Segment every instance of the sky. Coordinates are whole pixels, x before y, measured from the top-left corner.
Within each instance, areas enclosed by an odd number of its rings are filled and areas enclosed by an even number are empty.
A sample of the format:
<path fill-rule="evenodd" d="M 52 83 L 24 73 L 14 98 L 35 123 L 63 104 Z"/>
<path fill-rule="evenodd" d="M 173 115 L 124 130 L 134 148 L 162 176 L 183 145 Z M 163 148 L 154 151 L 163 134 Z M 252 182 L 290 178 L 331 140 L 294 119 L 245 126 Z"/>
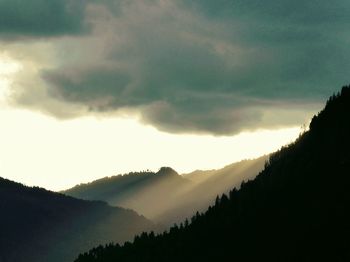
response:
<path fill-rule="evenodd" d="M 282 0 L 278 1 L 240 0 L 141 0 L 49 0 L 0 0 L 0 175 L 30 185 L 37 185 L 56 190 L 101 177 L 131 171 L 149 169 L 155 170 L 164 165 L 171 166 L 180 172 L 187 172 L 196 169 L 216 168 L 244 158 L 250 158 L 273 151 L 297 137 L 303 124 L 307 124 L 312 116 L 320 110 L 328 97 L 348 83 L 348 69 L 350 65 L 350 15 L 350 2 L 346 0 L 324 1 Z"/>

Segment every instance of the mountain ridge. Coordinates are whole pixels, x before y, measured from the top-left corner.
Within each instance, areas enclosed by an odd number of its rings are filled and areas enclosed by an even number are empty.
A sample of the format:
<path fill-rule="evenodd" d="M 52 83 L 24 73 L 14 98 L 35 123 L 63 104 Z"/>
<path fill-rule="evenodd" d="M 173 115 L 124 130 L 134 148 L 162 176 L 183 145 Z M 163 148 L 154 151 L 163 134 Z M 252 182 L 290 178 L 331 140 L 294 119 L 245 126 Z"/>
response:
<path fill-rule="evenodd" d="M 158 235 L 145 233 L 135 238 L 133 243 L 127 243 L 123 246 L 100 246 L 78 257 L 75 262 L 112 261 L 137 262 L 178 261 L 223 261 L 229 259 L 240 261 L 350 261 L 350 242 L 348 236 L 350 232 L 350 176 L 350 136 L 350 86 L 344 86 L 340 92 L 329 99 L 324 109 L 312 119 L 309 130 L 299 136 L 297 140 L 271 155 L 264 168 L 255 179 L 242 183 L 240 189 L 233 188 L 228 195 L 217 197 L 215 204 L 209 207 L 206 212 L 194 215 L 190 221 L 173 227 L 167 232 Z"/>
<path fill-rule="evenodd" d="M 102 200 L 107 202 L 112 205 L 120 206 L 133 209 L 158 223 L 169 226 L 179 222 L 190 216 L 197 211 L 203 211 L 208 205 L 213 203 L 217 194 L 227 193 L 231 187 L 235 186 L 243 181 L 255 176 L 263 167 L 267 157 L 264 156 L 257 159 L 247 160 L 225 166 L 224 168 L 210 171 L 197 172 L 196 178 L 193 177 L 192 173 L 180 175 L 174 170 L 168 167 L 161 167 L 158 172 L 132 172 L 127 174 L 104 178 L 85 184 L 79 185 L 63 192 L 64 193 L 79 198 L 93 200 Z M 158 201 L 161 197 L 162 201 Z"/>
<path fill-rule="evenodd" d="M 28 187 L 16 182 L 0 177 L 0 208 L 2 212 L 0 218 L 0 262 L 7 262 L 14 261 L 18 262 L 27 261 L 45 262 L 72 261 L 78 250 L 83 250 L 99 243 L 123 242 L 132 238 L 135 233 L 155 228 L 155 225 L 134 211 L 110 206 L 106 202 L 98 201 L 85 201 L 37 187 Z"/>

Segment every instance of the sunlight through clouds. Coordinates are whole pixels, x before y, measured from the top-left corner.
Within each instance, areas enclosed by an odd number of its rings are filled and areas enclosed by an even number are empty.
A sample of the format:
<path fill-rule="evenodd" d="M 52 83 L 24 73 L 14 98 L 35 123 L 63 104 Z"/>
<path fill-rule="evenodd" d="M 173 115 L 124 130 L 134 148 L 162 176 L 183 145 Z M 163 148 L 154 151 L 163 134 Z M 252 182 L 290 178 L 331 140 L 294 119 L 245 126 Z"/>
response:
<path fill-rule="evenodd" d="M 0 53 L 0 106 L 2 106 L 5 104 L 7 96 L 9 95 L 10 90 L 9 90 L 11 83 L 11 77 L 21 69 L 21 64 L 11 59 L 7 56 Z"/>
<path fill-rule="evenodd" d="M 101 177 L 134 171 L 150 169 L 156 171 L 162 166 L 171 166 L 180 173 L 190 172 L 196 169 L 207 169 L 220 168 L 228 164 L 244 159 L 257 157 L 271 152 L 296 138 L 300 132 L 300 128 L 296 127 L 271 130 L 258 130 L 251 132 L 245 132 L 232 136 L 221 136 L 190 134 L 173 134 L 162 132 L 151 126 L 143 124 L 136 118 L 117 116 L 113 118 L 109 116 L 89 116 L 68 120 L 60 120 L 42 113 L 13 107 L 7 100 L 13 79 L 24 72 L 24 66 L 3 53 L 0 57 L 0 119 L 1 123 L 0 150 L 0 168 L 1 176 L 30 185 L 35 185 L 54 190 L 59 190 L 67 188 L 79 183 L 91 181 Z M 26 70 L 35 70 L 35 65 L 25 64 Z M 57 105 L 58 109 L 65 105 Z"/>
<path fill-rule="evenodd" d="M 269 153 L 296 138 L 300 131 L 299 125 L 306 123 L 321 107 L 325 98 L 349 75 L 338 68 L 349 68 L 348 50 L 344 48 L 347 38 L 340 37 L 348 29 L 342 20 L 332 24 L 333 31 L 326 31 L 318 26 L 320 17 L 332 17 L 328 15 L 309 17 L 301 27 L 298 14 L 306 14 L 311 5 L 296 5 L 298 12 L 285 19 L 280 5 L 271 0 L 254 12 L 250 2 L 238 1 L 217 5 L 210 1 L 135 1 L 123 2 L 103 1 L 97 2 L 81 1 L 71 9 L 62 8 L 72 0 L 56 1 L 62 12 L 48 17 L 47 24 L 42 25 L 37 14 L 55 6 L 53 1 L 35 1 L 13 17 L 0 9 L 4 22 L 0 30 L 0 86 L 0 119 L 1 123 L 0 148 L 1 176 L 32 185 L 37 185 L 57 190 L 106 176 L 147 169 L 157 170 L 162 166 L 171 166 L 180 173 L 201 169 L 219 168 L 236 161 Z M 328 14 L 329 4 L 323 3 L 317 6 L 318 14 Z M 282 23 L 288 28 L 297 28 L 287 34 L 274 25 Z M 346 13 L 343 7 L 332 11 L 340 17 Z M 17 1 L 2 1 L 8 6 L 17 5 Z M 315 32 L 318 38 L 308 38 L 310 32 Z M 315 46 L 314 52 L 310 52 L 310 46 Z M 326 38 L 330 44 L 319 39 Z M 245 23 L 249 18 L 253 23 Z"/>
<path fill-rule="evenodd" d="M 61 121 L 45 115 L 24 110 L 6 109 L 0 111 L 1 128 L 0 145 L 0 158 L 2 162 L 2 176 L 31 185 L 36 185 L 55 190 L 65 189 L 79 183 L 91 181 L 103 177 L 134 171 L 150 169 L 156 171 L 162 166 L 171 166 L 180 173 L 188 172 L 197 169 L 206 169 L 219 168 L 236 161 L 247 158 L 254 158 L 278 149 L 281 146 L 296 138 L 300 132 L 300 128 L 291 128 L 276 130 L 263 130 L 243 133 L 230 137 L 218 137 L 207 135 L 179 135 L 160 132 L 153 127 L 145 126 L 132 119 L 116 119 L 88 117 L 66 121 Z"/>

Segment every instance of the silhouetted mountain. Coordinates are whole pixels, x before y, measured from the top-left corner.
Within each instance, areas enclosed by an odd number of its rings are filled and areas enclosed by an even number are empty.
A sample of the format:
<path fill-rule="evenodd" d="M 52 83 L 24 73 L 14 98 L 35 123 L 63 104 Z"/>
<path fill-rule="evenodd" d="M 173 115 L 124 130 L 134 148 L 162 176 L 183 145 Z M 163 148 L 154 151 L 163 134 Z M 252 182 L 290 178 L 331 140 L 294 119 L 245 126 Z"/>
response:
<path fill-rule="evenodd" d="M 322 111 L 312 119 L 309 130 L 303 134 L 293 143 L 272 154 L 263 171 L 253 180 L 242 184 L 239 190 L 234 189 L 230 191 L 229 196 L 224 195 L 216 200 L 215 205 L 211 207 L 203 214 L 196 214 L 189 223 L 171 228 L 169 232 L 156 236 L 152 233 L 136 237 L 133 243 L 128 243 L 123 246 L 98 247 L 85 254 L 79 256 L 76 262 L 108 261 L 153 261 L 266 261 L 350 261 L 350 145 L 350 86 L 342 89 L 341 93 L 331 97 Z"/>
<path fill-rule="evenodd" d="M 180 222 L 197 211 L 203 211 L 211 204 L 215 201 L 215 197 L 219 194 L 226 193 L 233 187 L 239 185 L 242 181 L 255 177 L 258 172 L 262 170 L 267 157 L 262 157 L 258 159 L 242 161 L 228 166 L 222 169 L 206 171 L 196 171 L 192 173 L 181 176 L 175 171 L 168 167 L 163 167 L 156 173 L 149 172 L 131 173 L 124 175 L 100 179 L 88 184 L 83 184 L 62 192 L 64 193 L 79 198 L 91 200 L 100 200 L 107 201 L 109 204 L 133 209 L 151 219 L 159 223 L 167 225 L 171 225 L 176 222 Z"/>
<path fill-rule="evenodd" d="M 256 159 L 243 160 L 239 162 L 233 163 L 224 167 L 220 169 L 206 170 L 197 170 L 187 174 L 183 174 L 184 177 L 198 184 L 210 182 L 210 183 L 222 180 L 227 180 L 223 183 L 227 184 L 232 184 L 231 181 L 235 180 L 234 183 L 241 183 L 242 181 L 254 178 L 264 167 L 265 162 L 269 159 L 269 155 L 265 155 Z M 233 187 L 229 185 L 227 189 L 231 189 Z"/>
<path fill-rule="evenodd" d="M 153 228 L 153 224 L 133 211 L 109 206 L 105 202 L 79 200 L 60 194 L 47 191 L 41 188 L 32 188 L 1 178 L 0 180 L 0 262 L 20 262 L 24 261 L 47 262 L 53 262 L 72 261 L 78 253 L 102 243 L 121 242 L 132 239 L 135 234 Z"/>
<path fill-rule="evenodd" d="M 162 167 L 157 173 L 149 172 L 135 172 L 124 175 L 104 178 L 95 181 L 91 183 L 79 185 L 62 193 L 73 196 L 78 198 L 90 200 L 100 200 L 107 201 L 109 204 L 133 209 L 149 218 L 154 219 L 171 205 L 171 203 L 175 202 L 181 190 L 191 184 L 191 182 L 181 176 L 175 171 L 168 167 Z"/>
<path fill-rule="evenodd" d="M 206 170 L 204 171 L 198 170 L 182 176 L 192 181 L 192 184 L 181 191 L 177 198 L 175 203 L 166 210 L 158 217 L 158 221 L 172 225 L 192 216 L 197 211 L 201 212 L 206 210 L 208 206 L 214 203 L 216 196 L 224 193 L 228 193 L 234 187 L 238 187 L 242 182 L 256 177 L 256 176 L 264 167 L 265 162 L 268 160 L 268 156 L 264 156 L 259 158 L 250 160 L 245 160 L 231 164 L 221 169 L 211 170 Z"/>
<path fill-rule="evenodd" d="M 176 172 L 176 171 L 169 167 L 161 167 L 159 171 L 155 174 L 162 176 L 162 175 L 165 176 L 169 176 L 176 177 L 180 175 Z"/>

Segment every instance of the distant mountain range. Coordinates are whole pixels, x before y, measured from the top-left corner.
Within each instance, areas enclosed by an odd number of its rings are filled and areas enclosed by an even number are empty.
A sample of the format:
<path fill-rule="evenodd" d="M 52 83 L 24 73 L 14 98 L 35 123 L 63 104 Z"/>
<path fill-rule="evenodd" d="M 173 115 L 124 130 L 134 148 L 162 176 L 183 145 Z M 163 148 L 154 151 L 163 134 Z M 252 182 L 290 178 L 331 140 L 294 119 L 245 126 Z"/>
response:
<path fill-rule="evenodd" d="M 153 223 L 133 211 L 109 206 L 105 202 L 80 200 L 57 193 L 38 188 L 27 187 L 21 184 L 0 178 L 0 262 L 53 262 L 72 261 L 77 254 L 102 243 L 106 244 L 112 242 L 123 242 L 127 240 L 131 240 L 136 233 L 155 228 Z"/>
<path fill-rule="evenodd" d="M 166 225 L 171 225 L 181 221 L 198 211 L 202 211 L 214 202 L 216 196 L 229 191 L 233 187 L 238 186 L 242 181 L 250 179 L 256 176 L 262 169 L 268 157 L 265 156 L 257 159 L 241 161 L 241 162 L 229 165 L 222 169 L 205 171 L 198 170 L 188 174 L 180 175 L 175 171 L 168 167 L 162 167 L 157 173 L 149 172 L 135 172 L 123 175 L 103 178 L 87 184 L 82 184 L 62 192 L 63 193 L 78 198 L 90 200 L 103 200 L 114 206 L 119 206 L 132 209 L 159 223 Z"/>
<path fill-rule="evenodd" d="M 180 175 L 170 167 L 163 167 L 157 172 L 135 172 L 124 175 L 103 178 L 87 184 L 82 184 L 61 193 L 56 193 L 37 187 L 27 187 L 21 184 L 0 177 L 0 208 L 1 212 L 0 221 L 0 262 L 20 262 L 24 261 L 47 262 L 72 261 L 78 254 L 100 244 L 119 243 L 130 240 L 138 233 L 151 230 L 159 231 L 164 228 L 137 214 L 132 209 L 158 223 L 168 226 L 182 221 L 197 211 L 203 211 L 206 207 L 214 202 L 216 196 L 225 192 L 244 181 L 254 177 L 263 168 L 267 156 L 252 160 L 246 160 L 227 166 L 223 169 L 202 171 L 198 170 L 192 173 Z"/>
<path fill-rule="evenodd" d="M 83 184 L 66 191 L 62 191 L 62 193 L 82 199 L 93 200 L 103 200 L 114 206 L 119 206 L 132 209 L 142 214 L 151 219 L 155 219 L 174 202 L 181 191 L 189 186 L 192 182 L 180 176 L 174 169 L 163 167 L 157 173 L 149 172 L 135 172 L 123 175 L 100 179 L 88 184 Z"/>
<path fill-rule="evenodd" d="M 190 221 L 171 228 L 169 232 L 157 235 L 153 233 L 145 233 L 135 238 L 134 242 L 122 245 L 99 246 L 78 257 L 75 262 L 92 262 L 96 261 L 111 262 L 117 261 L 130 262 L 229 261 L 350 261 L 350 111 L 350 86 L 343 88 L 340 93 L 331 97 L 322 111 L 312 119 L 309 130 L 303 134 L 294 142 L 271 155 L 262 172 L 253 180 L 243 183 L 239 189 L 232 189 L 229 194 L 217 198 L 214 205 L 208 208 L 206 212 L 194 215 Z"/>

